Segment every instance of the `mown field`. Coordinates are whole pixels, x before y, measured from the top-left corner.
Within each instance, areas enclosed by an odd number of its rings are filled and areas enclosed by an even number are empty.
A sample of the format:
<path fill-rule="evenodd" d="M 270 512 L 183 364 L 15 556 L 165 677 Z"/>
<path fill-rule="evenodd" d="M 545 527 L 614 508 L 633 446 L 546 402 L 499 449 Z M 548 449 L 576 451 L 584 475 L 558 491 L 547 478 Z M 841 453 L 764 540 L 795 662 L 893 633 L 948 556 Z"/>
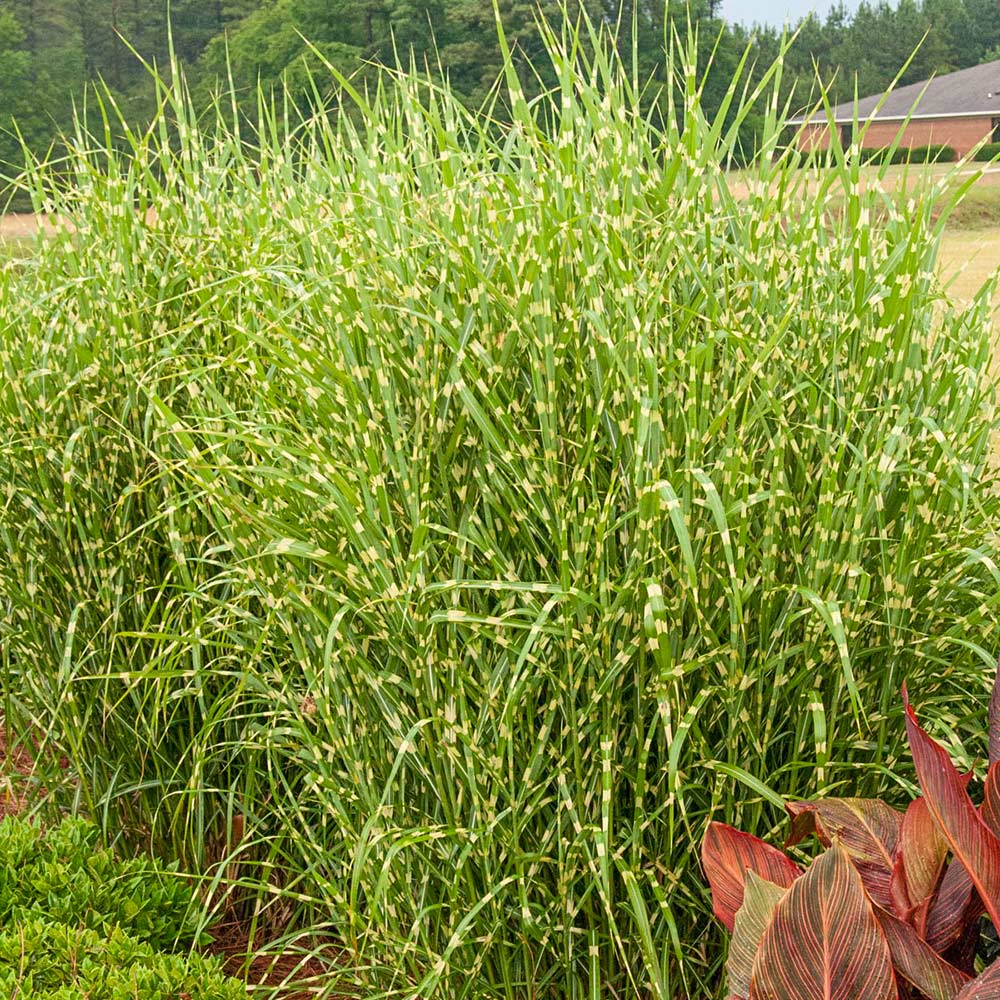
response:
<path fill-rule="evenodd" d="M 940 294 L 938 244 L 964 259 L 941 213 L 962 178 L 933 172 L 895 194 L 889 167 L 858 178 L 844 165 L 809 174 L 779 144 L 781 121 L 767 119 L 763 155 L 735 190 L 725 170 L 749 104 L 737 106 L 732 128 L 701 114 L 696 70 L 683 60 L 685 128 L 653 129 L 628 73 L 610 56 L 547 37 L 558 93 L 529 107 L 509 66 L 507 126 L 474 114 L 420 76 L 392 78 L 352 114 L 291 124 L 267 113 L 258 131 L 196 116 L 179 83 L 162 89 L 163 127 L 127 136 L 125 152 L 84 136 L 71 153 L 72 188 L 39 167 L 24 182 L 40 204 L 73 223 L 0 270 L 0 679 L 4 717 L 38 761 L 39 812 L 82 811 L 114 842 L 150 850 L 200 877 L 205 908 L 237 916 L 257 946 L 329 965 L 317 994 L 445 1000 L 723 997 L 724 938 L 712 921 L 697 848 L 710 819 L 780 837 L 785 799 L 836 793 L 905 799 L 914 781 L 905 759 L 899 685 L 919 693 L 921 716 L 969 767 L 983 748 L 982 711 L 997 651 L 999 493 L 989 457 L 995 427 L 992 302 Z"/>
<path fill-rule="evenodd" d="M 945 233 L 942 241 L 940 259 L 940 272 L 950 295 L 962 302 L 969 302 L 1000 265 L 1000 228 L 984 227 L 950 231 Z"/>

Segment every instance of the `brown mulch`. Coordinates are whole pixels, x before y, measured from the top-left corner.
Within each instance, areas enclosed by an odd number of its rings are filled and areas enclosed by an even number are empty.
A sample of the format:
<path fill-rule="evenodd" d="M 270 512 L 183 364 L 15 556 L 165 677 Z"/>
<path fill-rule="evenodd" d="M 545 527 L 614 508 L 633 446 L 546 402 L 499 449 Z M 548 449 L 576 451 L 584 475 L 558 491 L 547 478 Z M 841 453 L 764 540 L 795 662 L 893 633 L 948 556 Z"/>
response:
<path fill-rule="evenodd" d="M 7 729 L 0 719 L 0 819 L 8 815 L 16 815 L 26 808 L 26 787 L 33 773 L 33 763 L 29 754 L 21 747 L 11 747 Z"/>
<path fill-rule="evenodd" d="M 289 950 L 278 954 L 262 953 L 255 954 L 247 969 L 246 958 L 250 946 L 247 931 L 235 920 L 215 927 L 212 932 L 215 939 L 208 952 L 221 958 L 225 972 L 253 986 L 266 987 L 279 987 L 288 982 L 295 983 L 294 988 L 288 988 L 280 994 L 282 1000 L 311 1000 L 329 980 L 331 964 L 335 964 L 341 951 L 332 945 L 318 948 L 314 954 L 298 953 Z M 316 954 L 328 953 L 329 961 L 322 961 Z"/>

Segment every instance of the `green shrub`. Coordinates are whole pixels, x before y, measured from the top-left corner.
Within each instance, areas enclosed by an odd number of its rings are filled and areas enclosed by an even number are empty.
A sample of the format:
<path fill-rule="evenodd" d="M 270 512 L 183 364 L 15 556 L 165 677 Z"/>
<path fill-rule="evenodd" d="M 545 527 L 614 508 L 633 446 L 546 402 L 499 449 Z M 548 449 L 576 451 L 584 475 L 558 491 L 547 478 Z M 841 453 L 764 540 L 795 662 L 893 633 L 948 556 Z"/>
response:
<path fill-rule="evenodd" d="M 940 144 L 913 147 L 901 146 L 894 149 L 890 147 L 880 148 L 866 148 L 862 150 L 863 161 L 868 164 L 899 164 L 908 162 L 915 164 L 936 162 L 941 163 L 949 163 L 956 162 L 959 158 L 955 149 L 948 145 Z"/>
<path fill-rule="evenodd" d="M 104 932 L 115 926 L 127 926 L 131 934 L 157 949 L 201 943 L 195 920 L 197 908 L 191 886 L 176 876 L 176 864 L 165 867 L 146 858 L 118 860 L 110 850 L 98 846 L 99 831 L 94 825 L 82 820 L 68 819 L 44 834 L 35 826 L 10 817 L 0 821 L 0 925 L 43 910 L 47 919 Z"/>
<path fill-rule="evenodd" d="M 223 976 L 217 961 L 194 955 L 166 954 L 169 949 L 186 948 L 205 936 L 190 921 L 197 904 L 190 884 L 150 859 L 117 860 L 110 851 L 97 847 L 98 829 L 82 820 L 68 819 L 45 832 L 22 819 L 7 817 L 0 824 L 0 995 L 29 1000 L 122 1000 L 188 997 L 192 1000 L 246 1000 L 245 986 Z"/>
<path fill-rule="evenodd" d="M 709 816 L 766 832 L 786 795 L 810 799 L 848 779 L 860 795 L 880 793 L 902 748 L 894 699 L 902 676 L 926 693 L 959 739 L 980 725 L 955 707 L 986 686 L 1000 593 L 994 540 L 1000 505 L 988 459 L 993 427 L 988 290 L 962 311 L 945 300 L 934 276 L 945 187 L 914 186 L 904 209 L 831 151 L 832 170 L 801 171 L 796 150 L 777 151 L 781 122 L 769 112 L 755 162 L 738 176 L 725 173 L 751 99 L 714 123 L 702 115 L 694 60 L 676 64 L 686 101 L 657 133 L 617 59 L 549 40 L 558 91 L 529 107 L 515 90 L 503 94 L 514 124 L 469 115 L 447 92 L 415 76 L 389 78 L 351 114 L 292 124 L 267 115 L 255 136 L 224 117 L 203 127 L 184 100 L 179 73 L 160 127 L 135 136 L 131 158 L 101 152 L 102 137 L 79 135 L 71 152 L 75 187 L 62 193 L 43 170 L 29 178 L 37 200 L 71 216 L 76 232 L 40 244 L 33 260 L 0 269 L 0 482 L 0 659 L 8 719 L 39 734 L 41 764 L 65 754 L 70 766 L 41 775 L 55 800 L 74 801 L 114 830 L 140 829 L 162 853 L 218 874 L 235 870 L 258 925 L 337 934 L 358 988 L 431 997 L 713 996 L 721 953 L 695 857 Z M 252 836 L 222 860 L 212 846 L 229 842 L 241 814 Z"/>
<path fill-rule="evenodd" d="M 982 162 L 991 161 L 1000 156 L 1000 142 L 992 142 L 984 145 L 975 153 L 974 160 Z"/>
<path fill-rule="evenodd" d="M 217 962 L 197 956 L 184 957 L 160 953 L 116 926 L 105 934 L 74 926 L 32 918 L 4 927 L 0 932 L 0 989 L 4 995 L 21 1000 L 158 1000 L 246 1000 L 247 992 L 242 984 L 221 974 Z"/>

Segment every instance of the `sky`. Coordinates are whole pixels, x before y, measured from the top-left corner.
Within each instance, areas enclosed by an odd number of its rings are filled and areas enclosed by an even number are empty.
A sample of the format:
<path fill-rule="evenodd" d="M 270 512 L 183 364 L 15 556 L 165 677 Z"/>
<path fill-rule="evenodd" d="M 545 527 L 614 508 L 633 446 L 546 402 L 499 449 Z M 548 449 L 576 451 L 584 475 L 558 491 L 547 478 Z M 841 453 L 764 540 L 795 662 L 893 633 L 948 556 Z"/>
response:
<path fill-rule="evenodd" d="M 723 0 L 721 7 L 722 16 L 729 21 L 742 22 L 748 25 L 755 23 L 763 23 L 780 26 L 787 20 L 794 22 L 814 10 L 823 20 L 836 0 Z M 858 5 L 860 0 L 845 0 L 845 6 L 851 13 Z"/>

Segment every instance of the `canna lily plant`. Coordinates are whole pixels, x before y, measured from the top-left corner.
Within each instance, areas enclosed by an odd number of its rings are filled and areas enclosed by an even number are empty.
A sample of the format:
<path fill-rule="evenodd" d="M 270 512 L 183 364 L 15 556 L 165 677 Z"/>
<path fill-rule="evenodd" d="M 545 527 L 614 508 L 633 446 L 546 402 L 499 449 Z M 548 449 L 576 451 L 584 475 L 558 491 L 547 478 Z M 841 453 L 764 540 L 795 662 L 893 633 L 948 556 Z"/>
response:
<path fill-rule="evenodd" d="M 983 913 L 1000 929 L 1000 666 L 989 708 L 989 767 L 981 805 L 976 806 L 967 791 L 971 775 L 960 774 L 945 750 L 922 729 L 903 687 L 908 739 L 922 793 L 903 813 L 876 799 L 835 798 L 787 804 L 792 823 L 786 849 L 814 833 L 826 850 L 804 871 L 787 855 L 759 839 L 721 823 L 710 823 L 702 847 L 702 864 L 711 887 L 714 913 L 732 934 L 727 969 L 730 1000 L 1000 1000 L 1000 959 L 976 976 L 974 965 Z"/>

